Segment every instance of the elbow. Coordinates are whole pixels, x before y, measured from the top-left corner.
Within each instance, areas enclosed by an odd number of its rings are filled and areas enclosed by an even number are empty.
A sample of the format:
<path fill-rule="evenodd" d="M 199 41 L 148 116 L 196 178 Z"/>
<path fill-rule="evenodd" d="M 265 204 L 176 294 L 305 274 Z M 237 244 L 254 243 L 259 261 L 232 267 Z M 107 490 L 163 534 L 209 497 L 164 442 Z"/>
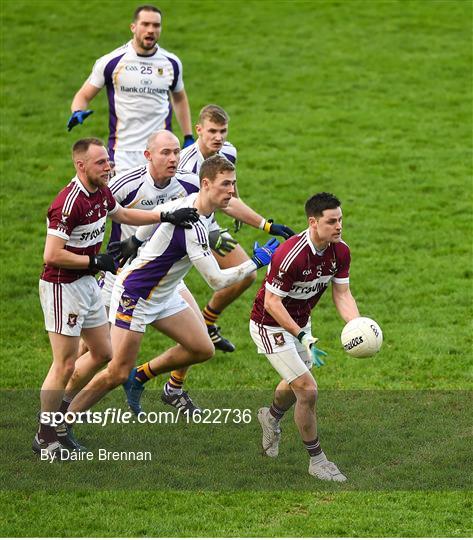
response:
<path fill-rule="evenodd" d="M 218 291 L 226 287 L 227 285 L 223 281 L 223 280 L 216 278 L 209 278 L 208 280 L 208 284 L 214 291 Z"/>
<path fill-rule="evenodd" d="M 44 254 L 43 261 L 45 265 L 52 267 L 59 267 L 59 263 L 58 258 L 53 255 L 55 254 Z"/>

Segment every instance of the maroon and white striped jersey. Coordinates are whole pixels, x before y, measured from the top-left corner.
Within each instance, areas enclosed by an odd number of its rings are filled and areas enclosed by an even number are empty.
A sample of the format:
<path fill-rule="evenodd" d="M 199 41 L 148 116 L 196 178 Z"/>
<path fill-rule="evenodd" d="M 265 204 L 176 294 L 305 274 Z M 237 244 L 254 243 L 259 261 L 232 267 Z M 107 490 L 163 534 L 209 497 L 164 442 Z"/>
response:
<path fill-rule="evenodd" d="M 65 249 L 80 255 L 94 255 L 99 253 L 104 236 L 107 215 L 116 212 L 118 208 L 110 189 L 106 186 L 90 194 L 76 175 L 71 181 L 55 198 L 48 210 L 47 221 L 47 234 L 57 236 L 66 241 Z M 55 283 L 70 283 L 85 275 L 94 275 L 93 271 L 86 269 L 73 269 L 59 268 L 45 265 L 40 279 Z"/>
<path fill-rule="evenodd" d="M 307 324 L 311 311 L 318 302 L 332 280 L 336 283 L 349 283 L 350 251 L 348 245 L 343 242 L 329 244 L 324 251 L 318 252 L 311 240 L 308 229 L 292 237 L 279 246 L 273 256 L 265 278 L 256 296 L 250 318 L 257 323 L 268 326 L 281 326 L 264 308 L 265 291 L 267 290 L 283 298 L 282 303 L 295 322 L 302 328 Z"/>

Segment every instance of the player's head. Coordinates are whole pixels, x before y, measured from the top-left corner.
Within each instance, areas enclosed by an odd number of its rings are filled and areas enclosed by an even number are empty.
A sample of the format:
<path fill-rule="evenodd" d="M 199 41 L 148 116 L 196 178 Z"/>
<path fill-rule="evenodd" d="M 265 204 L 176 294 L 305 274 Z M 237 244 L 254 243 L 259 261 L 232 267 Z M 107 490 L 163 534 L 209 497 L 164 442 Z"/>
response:
<path fill-rule="evenodd" d="M 159 40 L 162 28 L 161 23 L 162 15 L 160 10 L 156 7 L 152 5 L 141 5 L 136 8 L 130 28 L 133 34 L 133 44 L 137 53 L 142 54 L 146 54 L 154 50 L 157 41 Z"/>
<path fill-rule="evenodd" d="M 310 231 L 318 242 L 323 244 L 331 242 L 338 242 L 341 240 L 342 224 L 342 217 L 341 202 L 337 197 L 330 193 L 325 192 L 321 192 L 314 195 L 305 202 L 305 211 L 308 219 Z"/>
<path fill-rule="evenodd" d="M 107 185 L 110 175 L 111 169 L 109 157 L 108 153 L 104 145 L 103 141 L 97 138 L 84 138 L 75 142 L 72 148 L 72 158 L 78 176 L 81 181 L 86 184 L 86 188 L 94 190 Z"/>
<path fill-rule="evenodd" d="M 149 163 L 150 171 L 151 175 L 155 181 L 163 182 L 173 177 L 176 172 L 179 161 L 180 153 L 180 144 L 178 139 L 174 134 L 167 130 L 160 130 L 151 134 L 147 141 L 147 147 L 144 154 Z"/>
<path fill-rule="evenodd" d="M 228 129 L 229 117 L 225 110 L 217 105 L 210 104 L 204 107 L 200 112 L 198 122 L 196 126 L 196 131 L 199 137 L 199 147 L 205 158 L 219 151 L 226 140 L 228 133 Z"/>
<path fill-rule="evenodd" d="M 236 176 L 235 168 L 233 164 L 223 156 L 217 154 L 205 159 L 201 166 L 199 175 L 200 179 L 201 191 L 209 200 L 213 208 L 226 208 L 235 192 Z"/>

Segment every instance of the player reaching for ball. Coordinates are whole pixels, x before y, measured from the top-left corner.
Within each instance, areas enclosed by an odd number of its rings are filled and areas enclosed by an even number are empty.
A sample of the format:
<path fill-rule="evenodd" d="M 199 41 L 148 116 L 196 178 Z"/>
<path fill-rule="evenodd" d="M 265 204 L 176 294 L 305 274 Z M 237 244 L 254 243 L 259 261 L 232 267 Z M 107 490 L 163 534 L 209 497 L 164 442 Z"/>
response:
<path fill-rule="evenodd" d="M 295 404 L 294 418 L 304 444 L 310 456 L 309 473 L 323 480 L 343 482 L 347 479 L 334 463 L 330 462 L 322 450 L 317 434 L 316 403 L 318 394 L 316 381 L 310 371 L 313 365 L 319 367 L 324 364 L 322 357 L 327 354 L 316 347 L 319 340 L 312 335 L 310 314 L 332 281 L 332 295 L 335 306 L 343 320 L 347 322 L 359 316 L 358 308 L 349 287 L 350 249 L 342 240 L 342 216 L 341 203 L 334 195 L 322 192 L 311 197 L 304 205 L 309 224 L 306 230 L 288 240 L 277 249 L 273 257 L 266 277 L 256 296 L 250 320 L 250 333 L 260 354 L 264 354 L 282 378 L 275 390 L 272 405 L 259 409 L 258 418 L 263 432 L 262 445 L 264 454 L 274 458 L 278 455 L 281 433 L 280 422 L 286 412 Z"/>

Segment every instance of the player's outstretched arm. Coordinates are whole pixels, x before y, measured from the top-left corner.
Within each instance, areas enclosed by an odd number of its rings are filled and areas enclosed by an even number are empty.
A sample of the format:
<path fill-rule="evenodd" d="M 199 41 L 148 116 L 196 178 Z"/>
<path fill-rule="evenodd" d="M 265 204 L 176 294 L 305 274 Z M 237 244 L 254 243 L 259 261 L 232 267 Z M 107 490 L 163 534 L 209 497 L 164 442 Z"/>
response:
<path fill-rule="evenodd" d="M 90 102 L 98 93 L 100 89 L 91 84 L 86 81 L 81 88 L 75 95 L 71 104 L 71 110 L 72 114 L 68 121 L 67 127 L 69 131 L 79 124 L 82 124 L 88 116 L 90 116 L 93 112 L 92 110 L 88 110 L 88 106 Z"/>
<path fill-rule="evenodd" d="M 191 259 L 193 264 L 201 274 L 210 287 L 215 290 L 219 290 L 227 287 L 236 282 L 240 281 L 252 273 L 257 269 L 269 264 L 271 258 L 279 243 L 276 239 L 272 238 L 265 245 L 260 246 L 255 242 L 254 254 L 252 258 L 235 267 L 225 269 L 221 269 L 213 255 L 206 257 L 201 257 L 197 259 Z"/>
<path fill-rule="evenodd" d="M 224 209 L 221 210 L 231 217 L 256 228 L 261 229 L 270 234 L 283 237 L 285 240 L 295 234 L 295 232 L 287 226 L 275 223 L 271 220 L 267 220 L 257 213 L 251 208 L 239 199 L 233 197 L 228 206 Z"/>
<path fill-rule="evenodd" d="M 332 282 L 332 297 L 336 308 L 341 317 L 345 322 L 349 322 L 351 320 L 360 316 L 358 308 L 355 300 L 351 293 L 348 283 L 340 283 Z"/>
<path fill-rule="evenodd" d="M 112 220 L 124 224 L 137 226 L 168 222 L 176 226 L 180 226 L 186 228 L 192 228 L 192 223 L 199 221 L 199 214 L 195 208 L 181 208 L 169 211 L 159 210 L 156 208 L 150 211 L 126 208 L 119 206 L 117 211 L 110 215 Z"/>

